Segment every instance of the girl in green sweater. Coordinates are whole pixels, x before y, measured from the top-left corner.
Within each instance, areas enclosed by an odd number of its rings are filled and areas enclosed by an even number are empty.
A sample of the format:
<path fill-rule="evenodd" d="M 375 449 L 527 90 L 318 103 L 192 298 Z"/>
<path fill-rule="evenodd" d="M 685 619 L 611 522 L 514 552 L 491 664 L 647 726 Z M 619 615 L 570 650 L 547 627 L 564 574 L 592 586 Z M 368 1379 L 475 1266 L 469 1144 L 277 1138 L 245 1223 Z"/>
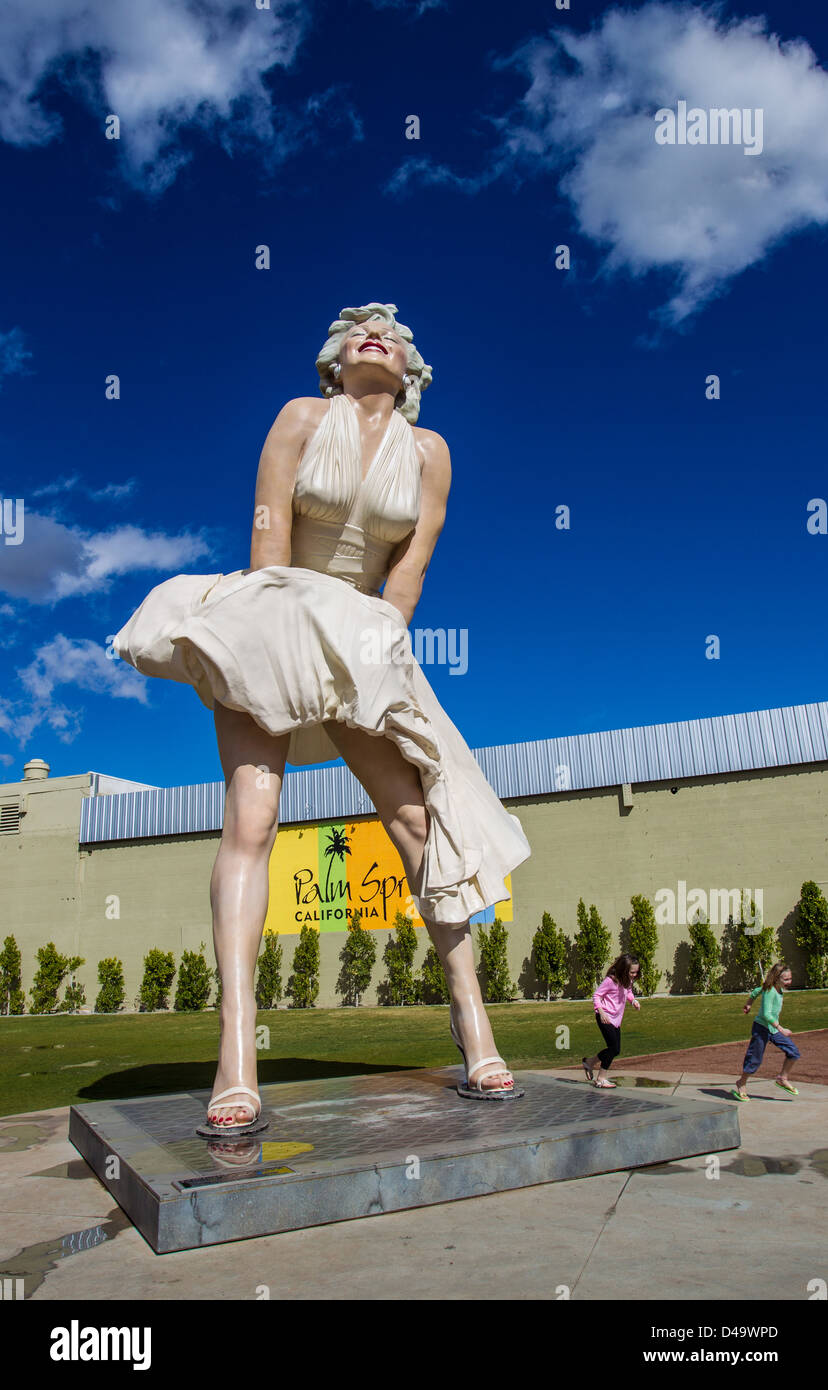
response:
<path fill-rule="evenodd" d="M 782 1027 L 778 1020 L 783 1001 L 782 990 L 791 986 L 792 973 L 784 963 L 780 962 L 771 967 L 764 980 L 762 985 L 752 990 L 743 1011 L 748 1013 L 756 996 L 761 994 L 762 1000 L 759 1013 L 753 1025 L 751 1036 L 743 1063 L 743 1070 L 732 1094 L 738 1101 L 748 1101 L 747 1078 L 759 1069 L 767 1043 L 771 1042 L 786 1054 L 781 1071 L 776 1078 L 776 1084 L 793 1095 L 798 1095 L 798 1090 L 789 1082 L 789 1075 L 795 1061 L 801 1054 L 792 1039 L 791 1031 Z"/>

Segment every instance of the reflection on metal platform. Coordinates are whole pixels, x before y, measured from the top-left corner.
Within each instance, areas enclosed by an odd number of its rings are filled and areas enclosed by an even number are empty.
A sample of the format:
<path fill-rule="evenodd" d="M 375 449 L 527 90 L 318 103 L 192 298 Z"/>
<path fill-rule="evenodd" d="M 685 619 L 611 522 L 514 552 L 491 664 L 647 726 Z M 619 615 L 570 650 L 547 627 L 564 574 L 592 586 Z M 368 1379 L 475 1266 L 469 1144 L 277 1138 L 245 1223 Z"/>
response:
<path fill-rule="evenodd" d="M 472 1197 L 542 1183 L 570 1179 L 738 1147 L 740 1140 L 736 1107 L 724 1101 L 690 1101 L 620 1089 L 600 1092 L 581 1081 L 562 1080 L 537 1072 L 513 1073 L 525 1092 L 523 1098 L 497 1103 L 462 1099 L 453 1089 L 463 1070 L 453 1067 L 260 1086 L 263 1111 L 271 1123 L 262 1135 L 204 1140 L 194 1130 L 204 1119 L 210 1091 L 71 1106 L 69 1138 L 156 1252 L 162 1253 Z"/>

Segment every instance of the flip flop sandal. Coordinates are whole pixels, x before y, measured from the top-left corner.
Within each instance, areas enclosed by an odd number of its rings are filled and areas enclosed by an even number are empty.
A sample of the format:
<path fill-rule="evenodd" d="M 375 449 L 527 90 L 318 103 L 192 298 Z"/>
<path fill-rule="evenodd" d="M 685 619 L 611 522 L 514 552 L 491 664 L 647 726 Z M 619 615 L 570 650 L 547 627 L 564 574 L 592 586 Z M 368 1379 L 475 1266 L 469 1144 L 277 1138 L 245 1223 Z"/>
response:
<path fill-rule="evenodd" d="M 593 1069 L 588 1066 L 586 1057 L 582 1057 L 582 1064 L 586 1073 L 587 1077 L 590 1082 L 594 1082 L 594 1073 Z"/>
<path fill-rule="evenodd" d="M 203 1124 L 196 1127 L 196 1132 L 199 1136 L 207 1138 L 222 1137 L 233 1137 L 261 1132 L 269 1127 L 269 1120 L 263 1118 L 261 1112 L 261 1101 L 258 1094 L 245 1086 L 238 1085 L 225 1090 L 211 1101 L 208 1110 L 219 1105 L 226 1097 L 244 1092 L 259 1104 L 259 1111 L 250 1121 L 229 1125 L 216 1125 L 207 1119 Z M 239 1104 L 246 1105 L 246 1101 Z"/>
<path fill-rule="evenodd" d="M 799 1093 L 797 1088 L 787 1083 L 777 1079 L 774 1083 L 782 1089 L 794 1095 L 798 1095 Z"/>
<path fill-rule="evenodd" d="M 733 1098 L 740 1102 L 744 1102 L 749 1101 L 750 1097 L 747 1093 L 743 1094 L 736 1088 L 732 1088 L 731 1093 Z"/>

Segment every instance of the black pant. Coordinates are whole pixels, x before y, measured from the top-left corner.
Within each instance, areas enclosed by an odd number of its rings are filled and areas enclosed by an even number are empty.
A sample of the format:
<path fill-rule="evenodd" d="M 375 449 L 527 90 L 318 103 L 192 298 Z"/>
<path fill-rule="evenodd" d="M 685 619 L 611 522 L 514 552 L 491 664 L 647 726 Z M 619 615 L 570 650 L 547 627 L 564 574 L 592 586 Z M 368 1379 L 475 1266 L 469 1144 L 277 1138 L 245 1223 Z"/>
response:
<path fill-rule="evenodd" d="M 613 1060 L 619 1055 L 621 1050 L 620 1041 L 620 1028 L 616 1026 L 602 1021 L 596 1009 L 596 1022 L 607 1045 L 603 1051 L 597 1054 L 602 1067 L 606 1070 L 610 1068 Z"/>

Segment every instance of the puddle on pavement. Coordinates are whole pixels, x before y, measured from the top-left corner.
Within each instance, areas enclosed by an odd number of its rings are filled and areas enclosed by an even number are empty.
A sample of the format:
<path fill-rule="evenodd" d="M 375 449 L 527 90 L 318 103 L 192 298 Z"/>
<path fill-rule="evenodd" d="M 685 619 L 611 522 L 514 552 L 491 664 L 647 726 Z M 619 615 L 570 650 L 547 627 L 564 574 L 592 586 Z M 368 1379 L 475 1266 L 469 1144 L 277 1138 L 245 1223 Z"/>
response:
<path fill-rule="evenodd" d="M 69 1233 L 24 1248 L 13 1258 L 3 1261 L 0 1270 L 0 1279 L 23 1280 L 23 1299 L 30 1299 L 44 1281 L 48 1273 L 55 1268 L 60 1260 L 83 1252 L 114 1238 L 123 1230 L 132 1228 L 132 1224 L 121 1208 L 115 1208 L 111 1216 L 98 1225 Z"/>
<path fill-rule="evenodd" d="M 726 1162 L 721 1162 L 720 1171 L 748 1178 L 775 1175 L 791 1176 L 802 1173 L 810 1168 L 824 1177 L 828 1177 L 828 1150 L 822 1149 L 798 1158 L 761 1156 L 748 1153 L 740 1153 Z M 656 1176 L 685 1173 L 689 1170 L 674 1163 L 644 1165 L 648 1173 Z"/>
<path fill-rule="evenodd" d="M 48 1130 L 42 1126 L 35 1123 L 22 1123 L 8 1125 L 0 1128 L 0 1153 L 5 1154 L 24 1151 L 46 1141 L 49 1137 Z"/>

